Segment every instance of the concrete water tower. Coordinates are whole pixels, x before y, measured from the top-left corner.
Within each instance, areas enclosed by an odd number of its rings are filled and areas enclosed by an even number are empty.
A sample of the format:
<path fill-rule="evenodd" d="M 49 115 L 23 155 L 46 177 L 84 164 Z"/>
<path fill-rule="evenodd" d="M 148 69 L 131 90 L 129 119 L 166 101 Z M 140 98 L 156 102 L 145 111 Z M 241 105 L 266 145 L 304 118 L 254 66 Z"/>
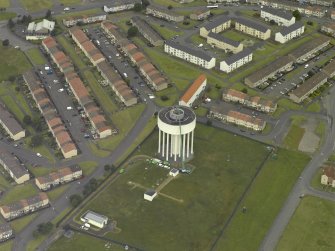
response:
<path fill-rule="evenodd" d="M 161 109 L 158 115 L 159 140 L 158 145 L 158 152 L 163 158 L 167 160 L 172 159 L 175 161 L 178 159 L 182 161 L 189 159 L 193 156 L 194 131 L 196 124 L 196 116 L 192 109 L 184 106 L 175 106 Z"/>

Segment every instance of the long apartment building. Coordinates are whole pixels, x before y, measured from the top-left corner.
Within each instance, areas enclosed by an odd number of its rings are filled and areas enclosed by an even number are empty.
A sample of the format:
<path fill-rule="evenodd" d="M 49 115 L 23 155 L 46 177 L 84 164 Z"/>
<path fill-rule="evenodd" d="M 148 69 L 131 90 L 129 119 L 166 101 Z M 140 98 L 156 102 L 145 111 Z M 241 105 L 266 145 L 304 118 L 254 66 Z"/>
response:
<path fill-rule="evenodd" d="M 195 20 L 203 20 L 207 18 L 211 13 L 210 14 L 210 9 L 206 8 L 201 9 L 197 10 L 196 11 L 190 14 L 190 19 Z"/>
<path fill-rule="evenodd" d="M 321 31 L 326 33 L 334 37 L 335 37 L 335 23 L 333 22 L 331 23 L 326 23 L 321 26 Z"/>
<path fill-rule="evenodd" d="M 207 69 L 211 69 L 215 67 L 216 59 L 205 53 L 201 51 L 193 49 L 175 42 L 170 40 L 165 42 L 164 47 L 164 52 L 165 52 L 173 56 L 177 57 L 194 64 Z"/>
<path fill-rule="evenodd" d="M 207 38 L 207 37 L 210 32 L 215 33 L 219 33 L 230 28 L 231 26 L 231 17 L 223 15 L 222 15 L 206 25 L 200 28 L 199 33 L 200 31 L 200 36 Z"/>
<path fill-rule="evenodd" d="M 166 8 L 155 6 L 151 4 L 146 9 L 146 14 L 148 14 L 153 16 L 159 18 L 169 21 L 177 22 L 181 22 L 184 21 L 184 16 L 177 13 Z"/>
<path fill-rule="evenodd" d="M 212 106 L 210 109 L 209 115 L 212 117 L 224 122 L 231 123 L 236 125 L 241 126 L 257 131 L 261 131 L 265 128 L 266 124 L 267 123 L 263 120 L 259 118 L 255 118 L 247 114 L 232 110 L 227 111 L 224 107 L 220 106 Z"/>
<path fill-rule="evenodd" d="M 289 94 L 290 99 L 297 103 L 301 103 L 304 100 L 311 94 L 324 84 L 331 78 L 335 77 L 335 61 L 333 61 L 324 66 L 322 70 L 311 77 L 304 82 L 302 83 L 295 89 L 291 92 Z"/>
<path fill-rule="evenodd" d="M 73 16 L 67 17 L 62 20 L 63 24 L 67 27 L 70 27 L 79 24 L 88 24 L 105 21 L 107 16 L 106 14 L 98 14 L 96 15 L 83 15 Z"/>
<path fill-rule="evenodd" d="M 282 28 L 279 32 L 275 33 L 275 41 L 276 41 L 283 44 L 295 38 L 300 36 L 304 33 L 305 29 L 305 28 L 304 24 L 300 22 L 297 22 L 293 24 L 293 25 Z"/>
<path fill-rule="evenodd" d="M 162 46 L 164 42 L 163 38 L 161 37 L 159 33 L 158 33 L 144 20 L 138 16 L 135 16 L 130 19 L 130 20 L 133 26 L 137 27 L 139 32 L 141 33 L 143 37 L 149 41 L 153 46 Z"/>
<path fill-rule="evenodd" d="M 237 41 L 232 40 L 221 35 L 216 33 L 210 32 L 207 36 L 207 43 L 216 47 L 220 49 L 222 49 L 226 52 L 238 53 L 242 51 L 243 49 L 243 44 Z"/>
<path fill-rule="evenodd" d="M 133 9 L 136 3 L 140 3 L 142 1 L 136 0 L 115 0 L 108 4 L 108 6 L 105 5 L 103 8 L 104 12 L 109 13 L 114 13 L 122 11 L 125 11 Z"/>
<path fill-rule="evenodd" d="M 9 224 L 1 224 L 0 227 L 0 243 L 8 240 L 14 238 L 14 232 Z"/>
<path fill-rule="evenodd" d="M 98 70 L 111 87 L 120 100 L 127 106 L 129 106 L 137 103 L 137 99 L 135 95 L 125 81 L 122 81 L 122 89 L 115 88 L 114 84 L 108 76 L 110 76 L 112 71 L 114 74 L 114 68 L 108 63 L 103 63 L 107 60 L 101 53 L 99 49 L 95 47 L 93 43 L 89 39 L 86 35 L 81 29 L 77 27 L 72 27 L 69 31 L 74 41 L 75 41 L 79 48 L 81 48 L 85 55 L 91 60 L 92 64 L 96 66 Z"/>
<path fill-rule="evenodd" d="M 267 27 L 261 24 L 255 22 L 248 19 L 240 18 L 239 17 L 234 19 L 235 21 L 235 29 L 242 32 L 259 39 L 265 40 L 269 39 L 271 34 L 271 30 Z"/>
<path fill-rule="evenodd" d="M 114 42 L 119 46 L 123 53 L 129 57 L 132 62 L 136 65 L 139 71 L 146 80 L 148 85 L 155 90 L 158 91 L 168 88 L 168 80 L 163 75 L 148 59 L 145 54 L 141 52 L 139 48 L 131 42 L 122 34 L 120 32 L 117 27 L 110 22 L 105 21 L 100 25 L 104 31 L 111 39 Z"/>
<path fill-rule="evenodd" d="M 38 188 L 43 191 L 46 191 L 54 188 L 60 185 L 65 184 L 78 179 L 81 178 L 83 173 L 81 168 L 78 166 L 72 166 L 70 167 L 65 167 L 61 168 L 54 172 L 47 174 L 47 175 L 35 178 L 35 183 Z"/>
<path fill-rule="evenodd" d="M 93 100 L 90 96 L 85 86 L 82 81 L 77 74 L 73 71 L 63 71 L 66 80 L 80 105 L 82 106 L 86 114 L 86 116 L 89 120 L 94 130 L 96 131 L 100 138 L 106 137 L 112 134 L 112 129 L 107 123 L 105 118 L 102 113 L 101 109 L 99 109 Z M 49 37 L 42 41 L 42 44 L 47 52 L 52 55 L 55 50 L 61 51 L 55 39 L 50 37 Z M 88 106 L 91 108 L 89 109 L 84 106 Z"/>
<path fill-rule="evenodd" d="M 94 66 L 95 66 L 99 63 L 105 60 L 105 58 L 100 51 L 90 40 L 87 36 L 83 31 L 83 30 L 78 27 L 73 27 L 69 29 L 69 33 L 74 41 L 75 41 L 77 45 L 84 53 L 89 59 Z"/>
<path fill-rule="evenodd" d="M 55 139 L 56 142 L 64 157 L 65 158 L 70 158 L 75 156 L 78 154 L 78 150 L 64 124 L 62 120 L 58 114 L 56 109 L 39 79 L 33 71 L 29 71 L 23 74 L 23 78 L 31 94 L 46 122 L 50 131 Z"/>
<path fill-rule="evenodd" d="M 20 124 L 15 118 L 8 110 L 6 106 L 2 103 L 0 101 L 0 124 L 5 130 L 8 134 L 13 140 L 18 140 L 25 137 L 25 131 Z"/>
<path fill-rule="evenodd" d="M 265 21 L 273 21 L 280 26 L 290 26 L 294 24 L 295 22 L 295 18 L 291 13 L 267 7 L 265 7 L 261 9 L 261 18 L 265 19 Z"/>
<path fill-rule="evenodd" d="M 181 98 L 179 102 L 179 105 L 190 107 L 192 107 L 192 106 L 197 98 L 203 93 L 206 88 L 207 84 L 207 78 L 205 74 L 201 74 L 191 85 L 186 91 Z"/>
<path fill-rule="evenodd" d="M 22 184 L 30 179 L 30 177 L 29 173 L 27 169 L 24 165 L 21 165 L 21 163 L 17 157 L 13 155 L 8 151 L 4 148 L 0 148 L 0 165 L 4 168 L 17 184 Z"/>
<path fill-rule="evenodd" d="M 247 48 L 237 53 L 226 58 L 220 62 L 220 70 L 224 72 L 229 73 L 233 71 L 238 68 L 239 68 L 248 63 L 252 61 L 253 57 L 253 52 L 249 49 Z"/>
<path fill-rule="evenodd" d="M 225 89 L 222 94 L 222 98 L 224 101 L 231 102 L 239 103 L 247 107 L 260 111 L 268 113 L 276 112 L 275 111 L 277 108 L 277 104 L 270 100 L 266 100 L 258 96 L 249 96 L 248 94 L 232 89 Z"/>
<path fill-rule="evenodd" d="M 35 196 L 24 199 L 21 200 L 7 205 L 4 205 L 0 206 L 0 212 L 6 221 L 10 221 L 12 220 L 23 216 L 34 212 L 47 207 L 49 206 L 49 200 L 47 194 L 42 192 Z"/>

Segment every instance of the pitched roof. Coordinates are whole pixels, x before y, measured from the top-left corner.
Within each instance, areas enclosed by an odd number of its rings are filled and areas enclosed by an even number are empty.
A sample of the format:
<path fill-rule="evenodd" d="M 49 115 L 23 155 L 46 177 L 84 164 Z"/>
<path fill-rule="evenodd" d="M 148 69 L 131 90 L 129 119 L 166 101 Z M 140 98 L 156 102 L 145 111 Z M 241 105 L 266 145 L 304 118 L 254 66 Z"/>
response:
<path fill-rule="evenodd" d="M 181 100 L 185 102 L 186 103 L 190 102 L 189 101 L 198 90 L 201 86 L 207 79 L 206 75 L 205 74 L 201 74 L 192 84 L 187 90 L 181 98 Z"/>
<path fill-rule="evenodd" d="M 165 42 L 165 44 L 171 47 L 179 50 L 184 52 L 202 59 L 206 61 L 209 61 L 213 59 L 211 56 L 199 50 L 196 50 L 186 46 L 180 44 L 170 40 L 169 40 Z"/>
<path fill-rule="evenodd" d="M 267 7 L 263 7 L 261 10 L 262 12 L 266 12 L 272 15 L 274 15 L 282 18 L 288 20 L 286 21 L 290 21 L 293 17 L 292 13 L 291 13 L 277 9 L 275 9 Z"/>
<path fill-rule="evenodd" d="M 254 29 L 264 33 L 265 31 L 266 33 L 269 29 L 268 27 L 259 23 L 257 23 L 248 19 L 243 18 L 239 17 L 238 17 L 234 19 L 236 24 L 236 22 L 246 26 Z"/>
<path fill-rule="evenodd" d="M 297 22 L 289 26 L 285 27 L 282 28 L 281 31 L 278 32 L 283 35 L 284 36 L 285 36 L 291 33 L 292 32 L 297 30 L 303 27 L 305 25 L 301 22 Z"/>
<path fill-rule="evenodd" d="M 249 48 L 245 48 L 245 49 L 224 59 L 222 60 L 228 65 L 230 65 L 245 57 L 246 57 L 253 53 Z"/>

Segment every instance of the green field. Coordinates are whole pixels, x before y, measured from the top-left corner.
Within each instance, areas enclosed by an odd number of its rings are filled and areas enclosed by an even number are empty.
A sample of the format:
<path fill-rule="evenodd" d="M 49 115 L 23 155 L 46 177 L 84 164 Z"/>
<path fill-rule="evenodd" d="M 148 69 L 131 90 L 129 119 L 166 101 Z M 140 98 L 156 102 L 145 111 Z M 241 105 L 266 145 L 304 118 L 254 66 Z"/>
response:
<path fill-rule="evenodd" d="M 285 137 L 284 142 L 284 146 L 292 150 L 297 150 L 299 146 L 300 142 L 304 135 L 305 131 L 305 129 L 300 126 L 304 121 L 306 118 L 302 116 L 292 116 L 291 121 L 291 125 L 288 133 Z"/>
<path fill-rule="evenodd" d="M 10 0 L 0 0 L 0 7 L 2 8 L 6 8 L 10 6 Z"/>
<path fill-rule="evenodd" d="M 327 251 L 331 251 L 335 250 L 334 236 L 335 234 L 335 203 L 333 202 L 314 197 L 304 197 L 296 210 L 281 239 L 276 249 L 278 251 L 314 251 L 318 250 Z"/>
<path fill-rule="evenodd" d="M 7 47 L 2 46 L 2 42 L 0 45 L 0 58 L 5 59 L 7 60 L 1 60 L 0 65 L 0 81 L 5 80 L 6 80 L 11 76 L 16 76 L 23 73 L 24 72 L 31 68 L 31 66 L 29 62 L 22 51 L 15 49 L 14 48 L 9 46 Z"/>
<path fill-rule="evenodd" d="M 53 2 L 50 0 L 20 0 L 21 5 L 28 11 L 31 12 L 35 12 L 49 9 L 53 6 Z"/>
<path fill-rule="evenodd" d="M 82 0 L 59 0 L 59 2 L 65 6 L 74 5 L 75 5 L 79 4 L 83 2 Z"/>
<path fill-rule="evenodd" d="M 146 250 L 167 250 L 206 250 L 215 236 L 217 236 L 224 223 L 228 218 L 241 195 L 268 153 L 265 145 L 209 127 L 198 125 L 195 134 L 195 158 L 189 163 L 196 168 L 190 175 L 182 175 L 173 181 L 163 189 L 162 193 L 172 197 L 167 198 L 160 194 L 154 201 L 150 203 L 143 200 L 144 189 L 138 187 L 132 189 L 127 182 L 132 181 L 146 187 L 156 187 L 167 175 L 169 171 L 147 164 L 144 160 L 138 161 L 126 168 L 126 172 L 88 204 L 82 211 L 90 209 L 106 215 L 117 222 L 118 226 L 121 230 L 119 234 L 108 233 L 107 236 L 119 241 L 124 241 Z M 147 141 L 142 144 L 135 154 L 148 154 L 152 156 L 156 152 L 158 136 L 155 132 Z"/>
<path fill-rule="evenodd" d="M 0 20 L 7 20 L 11 18 L 15 18 L 16 17 L 16 13 L 10 12 L 0 12 Z"/>
<path fill-rule="evenodd" d="M 241 32 L 240 32 L 233 30 L 227 30 L 229 31 L 225 31 L 221 34 L 225 37 L 235 41 L 241 42 L 245 40 L 254 40 L 254 41 L 258 39 L 249 36 Z"/>
<path fill-rule="evenodd" d="M 41 65 L 46 63 L 46 61 L 45 59 L 38 48 L 33 48 L 27 51 L 26 52 L 26 53 L 28 57 L 32 62 L 33 64 L 37 65 Z"/>
<path fill-rule="evenodd" d="M 180 31 L 176 31 L 166 27 L 162 27 L 158 24 L 153 24 L 155 23 L 151 24 L 154 29 L 165 39 L 167 40 L 170 39 L 176 35 L 180 35 L 184 33 Z"/>
<path fill-rule="evenodd" d="M 217 244 L 214 250 L 221 251 L 234 251 L 257 250 L 267 232 L 281 208 L 287 197 L 305 166 L 309 162 L 309 157 L 299 152 L 294 152 L 283 149 L 279 149 L 277 153 L 268 160 L 252 185 L 245 198 L 241 203 L 236 213 L 224 234 Z M 246 213 L 242 213 L 242 206 L 247 208 Z M 243 235 L 243 241 L 240 240 Z"/>
<path fill-rule="evenodd" d="M 18 185 L 14 186 L 8 191 L 6 193 L 1 199 L 1 203 L 2 205 L 11 203 L 36 195 L 38 192 L 38 190 L 36 186 L 32 183 L 28 183 L 23 185 Z"/>

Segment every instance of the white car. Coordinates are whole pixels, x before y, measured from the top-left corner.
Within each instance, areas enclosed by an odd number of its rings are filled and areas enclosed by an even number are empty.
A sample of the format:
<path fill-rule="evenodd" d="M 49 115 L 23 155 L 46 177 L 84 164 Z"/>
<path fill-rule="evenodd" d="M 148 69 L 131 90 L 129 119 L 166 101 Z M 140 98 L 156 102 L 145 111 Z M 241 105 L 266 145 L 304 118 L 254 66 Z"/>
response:
<path fill-rule="evenodd" d="M 73 110 L 73 107 L 69 106 L 68 105 L 67 110 Z"/>
<path fill-rule="evenodd" d="M 64 90 L 65 89 L 62 88 L 58 89 L 58 92 L 63 92 Z"/>
<path fill-rule="evenodd" d="M 37 153 L 35 154 L 39 157 L 41 157 L 43 156 L 39 153 Z"/>

